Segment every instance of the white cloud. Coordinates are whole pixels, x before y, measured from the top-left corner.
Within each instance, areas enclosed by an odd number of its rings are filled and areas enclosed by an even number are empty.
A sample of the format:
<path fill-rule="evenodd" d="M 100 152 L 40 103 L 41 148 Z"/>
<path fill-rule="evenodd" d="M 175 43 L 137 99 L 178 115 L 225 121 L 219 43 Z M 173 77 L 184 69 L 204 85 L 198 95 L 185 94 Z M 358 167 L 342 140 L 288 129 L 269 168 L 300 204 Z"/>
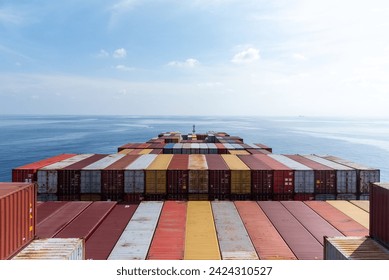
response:
<path fill-rule="evenodd" d="M 198 60 L 191 58 L 189 58 L 184 61 L 172 61 L 168 63 L 168 66 L 177 67 L 193 68 L 201 64 L 200 63 Z"/>
<path fill-rule="evenodd" d="M 246 64 L 251 63 L 255 61 L 260 59 L 259 49 L 258 49 L 251 47 L 234 55 L 234 56 L 231 61 L 232 62 L 238 64 Z"/>
<path fill-rule="evenodd" d="M 117 65 L 115 68 L 120 71 L 130 71 L 134 70 L 133 68 L 123 65 Z"/>
<path fill-rule="evenodd" d="M 125 49 L 123 48 L 122 48 L 115 50 L 113 53 L 113 57 L 116 58 L 125 58 L 127 55 L 127 53 Z"/>

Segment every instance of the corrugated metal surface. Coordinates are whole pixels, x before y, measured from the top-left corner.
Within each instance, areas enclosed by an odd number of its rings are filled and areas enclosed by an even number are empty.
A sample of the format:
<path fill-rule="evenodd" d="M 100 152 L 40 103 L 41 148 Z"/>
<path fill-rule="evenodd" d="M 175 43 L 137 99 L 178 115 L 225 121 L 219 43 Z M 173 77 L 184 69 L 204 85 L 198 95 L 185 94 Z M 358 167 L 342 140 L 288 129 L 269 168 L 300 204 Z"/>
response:
<path fill-rule="evenodd" d="M 363 210 L 367 212 L 371 211 L 370 210 L 370 204 L 369 200 L 350 200 L 349 202 L 357 206 Z"/>
<path fill-rule="evenodd" d="M 37 225 L 62 207 L 68 203 L 69 202 L 63 201 L 48 201 L 44 203 L 41 203 L 37 209 Z"/>
<path fill-rule="evenodd" d="M 241 161 L 237 156 L 225 154 L 226 155 L 222 155 L 223 158 L 231 171 L 231 194 L 251 194 L 251 175 L 250 168 Z"/>
<path fill-rule="evenodd" d="M 347 215 L 368 229 L 369 229 L 369 213 L 363 210 L 347 201 L 333 200 L 332 200 L 327 201 L 327 202 Z"/>
<path fill-rule="evenodd" d="M 80 201 L 68 203 L 55 212 L 47 218 L 37 225 L 36 236 L 38 238 L 51 238 L 59 232 L 65 227 L 75 218 L 87 208 L 93 202 Z"/>
<path fill-rule="evenodd" d="M 84 240 L 76 238 L 50 238 L 48 239 L 38 239 L 33 241 L 13 258 L 13 260 L 85 260 L 85 246 Z"/>
<path fill-rule="evenodd" d="M 309 231 L 316 239 L 319 242 L 323 245 L 324 243 L 323 236 L 343 236 L 343 234 L 334 227 L 304 203 L 300 201 L 284 201 L 281 202 L 286 209 Z"/>
<path fill-rule="evenodd" d="M 106 260 L 130 220 L 136 210 L 138 205 L 124 205 L 116 205 L 113 209 L 92 234 L 86 242 L 86 259 L 101 260 Z"/>
<path fill-rule="evenodd" d="M 93 154 L 81 154 L 53 164 L 44 167 L 38 170 L 37 173 L 38 193 L 47 194 L 56 194 L 57 192 L 58 181 L 57 170 L 61 169 L 80 161 L 89 157 L 93 156 Z"/>
<path fill-rule="evenodd" d="M 211 154 L 218 154 L 217 147 L 214 143 L 206 143 L 206 144 L 208 148 L 208 153 Z"/>
<path fill-rule="evenodd" d="M 97 201 L 93 203 L 58 233 L 53 237 L 58 238 L 82 238 L 88 240 L 93 231 L 95 230 L 114 207 L 117 202 Z"/>
<path fill-rule="evenodd" d="M 267 155 L 280 162 L 285 165 L 294 170 L 294 193 L 314 193 L 314 171 L 309 167 L 291 159 L 291 158 L 282 155 L 271 154 Z"/>
<path fill-rule="evenodd" d="M 81 173 L 81 177 L 80 192 L 83 194 L 93 193 L 100 194 L 101 192 L 101 171 L 118 160 L 125 156 L 121 154 L 114 154 L 112 155 L 108 155 L 97 161 L 87 166 L 82 168 Z"/>
<path fill-rule="evenodd" d="M 12 181 L 15 182 L 28 182 L 32 183 L 37 181 L 37 171 L 38 169 L 69 158 L 70 158 L 77 155 L 75 154 L 61 154 L 43 160 L 32 163 L 12 169 Z"/>
<path fill-rule="evenodd" d="M 383 244 L 389 248 L 389 220 L 388 216 L 389 212 L 389 183 L 377 183 L 371 184 L 370 211 L 370 215 L 371 219 L 370 224 L 370 236 Z"/>
<path fill-rule="evenodd" d="M 110 260 L 142 260 L 146 259 L 147 255 L 155 230 L 163 204 L 163 202 L 157 201 L 147 201 L 145 202 L 141 202 L 125 229 L 118 240 L 108 258 Z"/>
<path fill-rule="evenodd" d="M 207 162 L 208 169 L 209 173 L 209 195 L 211 200 L 216 199 L 225 199 L 229 198 L 230 192 L 230 182 L 231 174 L 229 169 L 225 162 L 220 155 L 205 155 Z"/>
<path fill-rule="evenodd" d="M 125 193 L 145 193 L 145 174 L 144 170 L 156 159 L 157 155 L 155 154 L 149 154 L 147 155 L 143 155 L 138 158 L 132 163 L 125 168 L 124 175 L 124 189 Z"/>
<path fill-rule="evenodd" d="M 257 203 L 253 201 L 235 201 L 234 203 L 236 207 L 258 255 L 261 260 L 292 260 L 297 259 L 293 253 L 275 228 Z"/>
<path fill-rule="evenodd" d="M 146 194 L 150 193 L 151 194 L 166 194 L 167 173 L 167 169 L 170 162 L 173 156 L 174 155 L 170 155 L 163 154 L 157 155 L 156 159 L 146 168 L 145 175 L 146 183 L 145 190 Z"/>
<path fill-rule="evenodd" d="M 208 168 L 207 161 L 205 155 L 189 155 L 188 167 L 189 171 L 189 186 L 188 193 L 208 194 L 208 183 L 209 179 L 208 174 Z"/>
<path fill-rule="evenodd" d="M 189 201 L 187 205 L 187 214 L 186 227 L 185 244 L 184 259 L 189 260 L 220 260 L 221 258 L 219 248 L 211 206 L 209 201 Z"/>
<path fill-rule="evenodd" d="M 186 215 L 187 203 L 182 201 L 166 201 L 163 206 L 159 221 L 146 259 L 161 260 L 182 260 L 184 257 Z"/>
<path fill-rule="evenodd" d="M 323 259 L 323 247 L 308 231 L 280 202 L 274 201 L 260 201 L 257 202 L 275 227 L 280 234 L 298 259 L 303 260 L 317 260 Z"/>
<path fill-rule="evenodd" d="M 214 217 L 215 225 L 220 248 L 221 256 L 223 260 L 253 260 L 258 259 L 258 257 L 248 234 L 236 209 L 233 202 L 227 201 L 212 201 L 211 205 Z"/>
<path fill-rule="evenodd" d="M 152 149 L 144 149 L 140 150 L 138 154 L 140 155 L 145 154 L 150 154 L 152 151 Z"/>
<path fill-rule="evenodd" d="M 337 229 L 345 236 L 366 236 L 370 233 L 366 228 L 339 210 L 328 203 L 324 201 L 305 201 L 304 203 L 307 205 Z"/>
<path fill-rule="evenodd" d="M 182 200 L 187 198 L 188 188 L 188 167 L 189 155 L 183 154 L 174 154 L 167 168 L 167 194 L 168 199 L 177 200 Z"/>
<path fill-rule="evenodd" d="M 229 150 L 229 154 L 236 155 L 250 155 L 250 153 L 245 150 Z"/>
<path fill-rule="evenodd" d="M 36 192 L 35 185 L 30 183 L 0 183 L 0 260 L 8 259 L 22 247 L 29 243 L 34 238 L 36 230 Z"/>
<path fill-rule="evenodd" d="M 364 237 L 328 237 L 325 239 L 324 258 L 326 260 L 389 260 L 389 250 L 370 238 Z"/>

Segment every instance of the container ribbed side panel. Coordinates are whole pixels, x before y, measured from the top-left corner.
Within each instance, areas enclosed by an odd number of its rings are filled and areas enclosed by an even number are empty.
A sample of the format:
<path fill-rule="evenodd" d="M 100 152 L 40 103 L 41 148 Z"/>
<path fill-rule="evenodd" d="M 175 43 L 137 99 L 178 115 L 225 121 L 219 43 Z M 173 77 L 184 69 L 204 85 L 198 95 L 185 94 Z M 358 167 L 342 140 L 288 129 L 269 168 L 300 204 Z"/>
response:
<path fill-rule="evenodd" d="M 303 260 L 318 260 L 323 259 L 323 247 L 308 231 L 280 202 L 274 201 L 261 201 L 257 202 L 283 238 L 298 259 Z"/>
<path fill-rule="evenodd" d="M 165 201 L 156 230 L 148 253 L 147 259 L 160 260 L 182 260 L 184 257 L 185 235 L 186 215 L 187 203 L 180 201 Z"/>
<path fill-rule="evenodd" d="M 163 204 L 163 202 L 157 201 L 149 201 L 145 202 L 141 202 L 133 216 L 127 225 L 109 256 L 108 259 L 113 260 L 142 260 L 146 259 L 147 255 L 155 230 Z"/>
<path fill-rule="evenodd" d="M 213 201 L 211 204 L 214 217 L 215 223 L 222 259 L 224 260 L 228 259 L 243 260 L 251 260 L 258 259 L 258 257 L 247 232 L 235 207 L 233 202 L 227 201 Z"/>
<path fill-rule="evenodd" d="M 185 237 L 185 246 L 184 259 L 189 260 L 219 260 L 221 259 L 214 221 L 210 202 L 206 201 L 189 201 L 187 208 L 186 234 Z"/>
<path fill-rule="evenodd" d="M 295 256 L 283 239 L 262 210 L 256 202 L 252 201 L 235 201 L 234 203 L 243 222 L 258 255 L 261 260 L 296 260 Z"/>
<path fill-rule="evenodd" d="M 369 229 L 369 213 L 363 210 L 347 201 L 343 201 L 337 200 L 338 201 L 332 200 L 327 201 L 327 202 L 347 215 L 366 228 Z"/>
<path fill-rule="evenodd" d="M 343 213 L 343 212 L 324 201 L 305 201 L 304 203 L 307 205 L 332 225 L 344 235 L 347 236 L 367 236 L 369 233 L 367 229 L 357 222 L 350 217 Z"/>

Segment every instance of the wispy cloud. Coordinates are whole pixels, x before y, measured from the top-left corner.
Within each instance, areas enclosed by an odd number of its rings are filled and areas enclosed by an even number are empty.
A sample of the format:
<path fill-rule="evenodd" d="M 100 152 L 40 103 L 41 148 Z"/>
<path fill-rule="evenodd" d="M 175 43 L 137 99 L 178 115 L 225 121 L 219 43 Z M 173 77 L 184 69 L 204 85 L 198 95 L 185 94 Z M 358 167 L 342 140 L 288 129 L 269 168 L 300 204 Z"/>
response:
<path fill-rule="evenodd" d="M 125 71 L 125 72 L 134 70 L 135 69 L 124 65 L 118 65 L 114 68 L 120 71 Z"/>
<path fill-rule="evenodd" d="M 16 12 L 9 9 L 1 8 L 0 9 L 0 24 L 21 24 L 23 21 L 23 19 L 22 15 Z"/>
<path fill-rule="evenodd" d="M 200 65 L 200 62 L 197 60 L 193 58 L 189 58 L 184 61 L 172 61 L 167 64 L 168 66 L 175 67 L 188 68 L 192 68 L 196 67 Z"/>
<path fill-rule="evenodd" d="M 118 1 L 114 4 L 110 6 L 108 10 L 109 10 L 110 14 L 109 27 L 114 27 L 122 18 L 125 15 L 135 7 L 140 2 L 137 0 L 122 0 Z"/>
<path fill-rule="evenodd" d="M 235 54 L 231 61 L 232 62 L 238 64 L 246 64 L 251 63 L 260 59 L 260 56 L 259 49 L 258 49 L 251 47 Z"/>
<path fill-rule="evenodd" d="M 113 53 L 113 57 L 116 58 L 125 58 L 127 55 L 127 53 L 125 49 L 123 48 L 118 48 L 120 49 L 116 49 Z"/>

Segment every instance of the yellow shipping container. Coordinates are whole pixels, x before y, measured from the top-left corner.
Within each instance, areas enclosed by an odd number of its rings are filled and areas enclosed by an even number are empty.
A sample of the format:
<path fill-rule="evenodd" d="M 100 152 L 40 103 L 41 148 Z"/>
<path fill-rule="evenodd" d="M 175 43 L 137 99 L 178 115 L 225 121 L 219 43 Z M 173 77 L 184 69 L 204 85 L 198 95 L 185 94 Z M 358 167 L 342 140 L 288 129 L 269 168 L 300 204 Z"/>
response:
<path fill-rule="evenodd" d="M 250 155 L 250 153 L 245 150 L 229 150 L 229 153 L 233 155 Z"/>
<path fill-rule="evenodd" d="M 327 200 L 329 201 L 325 201 L 330 204 L 354 220 L 359 223 L 366 228 L 369 229 L 369 213 L 363 210 L 357 206 L 347 201 L 339 200 Z"/>
<path fill-rule="evenodd" d="M 141 154 L 139 155 L 144 154 L 151 154 L 149 153 L 153 150 L 151 149 L 144 149 L 140 150 L 138 154 Z"/>
<path fill-rule="evenodd" d="M 368 212 L 370 212 L 370 205 L 369 200 L 350 200 L 351 203 L 359 207 L 365 211 Z"/>
<path fill-rule="evenodd" d="M 185 245 L 184 260 L 219 260 L 221 259 L 218 241 L 211 206 L 209 201 L 189 201 L 187 208 L 186 233 L 185 240 Z"/>
<path fill-rule="evenodd" d="M 172 154 L 159 154 L 155 159 L 147 168 L 145 172 L 146 185 L 145 190 L 147 194 L 162 194 L 166 193 L 167 177 L 167 169 L 171 160 L 173 156 Z"/>
<path fill-rule="evenodd" d="M 120 151 L 119 154 L 127 154 L 134 150 L 135 149 L 124 149 Z"/>
<path fill-rule="evenodd" d="M 241 161 L 236 155 L 223 154 L 221 155 L 231 171 L 231 194 L 251 194 L 251 172 L 250 168 Z"/>

